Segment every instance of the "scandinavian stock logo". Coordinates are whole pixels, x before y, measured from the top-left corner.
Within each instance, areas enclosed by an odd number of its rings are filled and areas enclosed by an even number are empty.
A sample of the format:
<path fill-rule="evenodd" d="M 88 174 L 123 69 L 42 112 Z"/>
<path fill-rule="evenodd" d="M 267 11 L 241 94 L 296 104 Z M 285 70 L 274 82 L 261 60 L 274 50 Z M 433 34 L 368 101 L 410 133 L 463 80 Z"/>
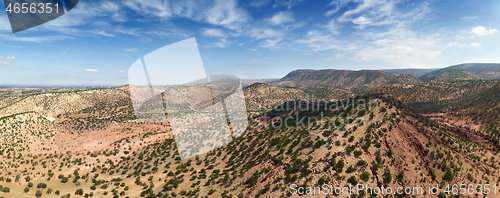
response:
<path fill-rule="evenodd" d="M 65 14 L 65 12 L 68 12 L 72 9 L 78 4 L 79 0 L 13 0 L 4 0 L 4 3 L 9 20 L 13 33 L 19 32 L 28 29 L 32 28 L 50 21 L 56 18 Z"/>
<path fill-rule="evenodd" d="M 240 80 L 234 77 L 225 75 L 207 75 L 201 58 L 195 38 L 190 38 L 158 49 L 144 56 L 132 64 L 128 72 L 130 92 L 135 114 L 138 120 L 148 122 L 169 122 L 171 127 L 181 159 L 193 157 L 211 151 L 227 144 L 244 133 L 248 126 L 247 110 Z"/>

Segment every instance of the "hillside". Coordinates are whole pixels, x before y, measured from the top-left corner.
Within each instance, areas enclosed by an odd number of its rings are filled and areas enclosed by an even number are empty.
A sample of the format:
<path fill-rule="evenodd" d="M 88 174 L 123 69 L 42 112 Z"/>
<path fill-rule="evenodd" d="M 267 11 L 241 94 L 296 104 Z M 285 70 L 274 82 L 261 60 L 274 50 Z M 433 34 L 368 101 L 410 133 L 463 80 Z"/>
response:
<path fill-rule="evenodd" d="M 246 101 L 247 107 L 250 111 L 257 111 L 268 110 L 272 109 L 277 105 L 281 104 L 286 101 L 291 100 L 302 99 L 307 97 L 307 94 L 301 90 L 294 88 L 285 88 L 275 87 L 265 83 L 256 83 L 244 88 L 244 93 L 246 97 Z"/>
<path fill-rule="evenodd" d="M 448 67 L 454 69 L 459 69 L 470 73 L 476 76 L 483 78 L 487 78 L 491 79 L 498 78 L 500 77 L 500 64 L 496 63 L 464 63 L 466 64 L 461 64 L 453 66 Z"/>
<path fill-rule="evenodd" d="M 293 183 L 298 187 L 312 187 L 327 184 L 337 187 L 364 184 L 374 187 L 407 187 L 424 189 L 415 197 L 444 197 L 430 194 L 428 186 L 442 185 L 441 192 L 446 184 L 465 183 L 494 185 L 500 183 L 498 133 L 500 81 L 496 80 L 462 80 L 413 84 L 390 83 L 399 77 L 407 81 L 415 78 L 407 74 L 396 75 L 380 72 L 347 73 L 343 79 L 361 86 L 374 86 L 379 82 L 388 81 L 374 89 L 367 89 L 368 95 L 355 95 L 357 89 L 352 87 L 348 90 L 336 88 L 314 90 L 327 94 L 345 94 L 344 99 L 324 100 L 310 94 L 306 88 L 278 87 L 263 83 L 255 83 L 243 89 L 249 114 L 249 127 L 243 135 L 233 139 L 230 143 L 205 154 L 182 160 L 169 123 L 139 122 L 134 115 L 130 97 L 131 86 L 91 89 L 10 89 L 0 92 L 0 183 L 0 197 L 61 197 L 302 197 L 293 193 Z M 205 99 L 210 95 L 207 87 L 185 86 L 165 91 L 163 98 L 170 103 L 211 103 Z M 287 77 L 314 86 L 323 85 L 322 77 L 337 83 L 327 75 L 311 80 L 312 75 L 300 72 Z M 217 99 L 224 96 L 228 81 L 211 84 Z M 337 197 L 369 197 L 364 193 L 357 195 L 330 194 Z M 405 197 L 401 194 L 385 197 Z M 172 95 L 179 100 L 170 100 Z M 334 93 L 341 89 L 345 93 Z M 324 197 L 316 195 L 303 197 Z"/>
<path fill-rule="evenodd" d="M 419 77 L 419 79 L 425 82 L 436 81 L 442 81 L 461 80 L 477 79 L 480 77 L 478 77 L 473 74 L 469 72 L 454 68 L 445 68 L 428 73 Z"/>
<path fill-rule="evenodd" d="M 347 98 L 352 97 L 360 91 L 376 88 L 386 84 L 395 83 L 411 84 L 420 83 L 421 81 L 409 75 L 403 74 L 399 75 L 391 74 L 376 70 L 363 70 L 359 71 L 343 70 L 329 70 L 296 70 L 291 72 L 284 77 L 276 81 L 270 82 L 271 85 L 281 87 L 296 87 L 308 93 L 313 94 L 319 97 L 328 98 Z"/>
<path fill-rule="evenodd" d="M 407 74 L 418 78 L 419 77 L 430 72 L 437 70 L 438 69 L 382 69 L 384 70 L 379 70 L 381 71 L 393 74 Z"/>
<path fill-rule="evenodd" d="M 319 104 L 319 108 L 297 111 L 284 108 L 271 111 L 256 119 L 259 124 L 229 144 L 211 152 L 181 161 L 174 140 L 151 139 L 154 133 L 163 134 L 162 129 L 152 128 L 151 132 L 125 137 L 97 150 L 86 150 L 78 149 L 61 152 L 52 149 L 38 154 L 22 151 L 23 142 L 43 141 L 46 136 L 30 135 L 13 131 L 2 132 L 16 134 L 17 144 L 2 145 L 0 182 L 3 189 L 8 187 L 8 192 L 0 192 L 0 196 L 32 196 L 39 190 L 44 198 L 69 194 L 73 197 L 93 196 L 98 197 L 204 197 L 275 197 L 292 196 L 291 183 L 305 187 L 320 186 L 325 183 L 335 186 L 355 185 L 361 183 L 376 187 L 412 187 L 425 189 L 430 185 L 462 182 L 481 183 L 495 183 L 500 175 L 497 169 L 498 161 L 497 152 L 491 152 L 486 144 L 479 144 L 480 138 L 472 141 L 459 134 L 469 131 L 438 124 L 419 116 L 400 103 L 375 96 L 366 96 L 368 103 L 340 101 L 327 103 L 309 102 Z M 42 128 L 57 126 L 34 114 L 5 117 L 2 128 L 29 129 L 28 124 L 33 124 Z M 317 117 L 321 115 L 333 118 L 330 124 L 318 120 L 304 124 L 287 123 L 289 127 L 283 127 L 285 123 L 278 121 L 288 117 L 306 118 Z M 438 197 L 422 190 L 420 196 Z M 73 147 L 82 148 L 78 142 L 74 142 Z M 360 105 L 368 105 L 366 109 L 359 109 Z M 44 145 L 51 142 L 49 136 Z"/>

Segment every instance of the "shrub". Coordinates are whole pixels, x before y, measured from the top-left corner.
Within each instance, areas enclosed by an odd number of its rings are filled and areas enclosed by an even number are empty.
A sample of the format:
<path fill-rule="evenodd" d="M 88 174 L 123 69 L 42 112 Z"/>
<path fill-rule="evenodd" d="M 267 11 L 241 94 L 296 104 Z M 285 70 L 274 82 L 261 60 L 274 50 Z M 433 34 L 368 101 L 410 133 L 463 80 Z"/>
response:
<path fill-rule="evenodd" d="M 353 176 L 349 177 L 349 179 L 347 181 L 352 184 L 355 185 L 358 183 L 358 182 L 355 176 Z"/>
<path fill-rule="evenodd" d="M 361 175 L 361 179 L 365 181 L 367 181 L 369 179 L 370 175 L 367 171 L 363 171 L 363 173 Z"/>
<path fill-rule="evenodd" d="M 75 192 L 76 195 L 83 195 L 83 189 L 77 189 Z"/>
<path fill-rule="evenodd" d="M 10 188 L 6 186 L 4 186 L 2 190 L 2 192 L 9 193 L 10 192 Z"/>
<path fill-rule="evenodd" d="M 454 176 L 450 169 L 448 169 L 445 173 L 443 177 L 443 179 L 447 181 L 451 181 L 452 180 Z"/>
<path fill-rule="evenodd" d="M 42 196 L 42 192 L 39 190 L 37 190 L 35 196 L 37 197 L 41 197 Z"/>

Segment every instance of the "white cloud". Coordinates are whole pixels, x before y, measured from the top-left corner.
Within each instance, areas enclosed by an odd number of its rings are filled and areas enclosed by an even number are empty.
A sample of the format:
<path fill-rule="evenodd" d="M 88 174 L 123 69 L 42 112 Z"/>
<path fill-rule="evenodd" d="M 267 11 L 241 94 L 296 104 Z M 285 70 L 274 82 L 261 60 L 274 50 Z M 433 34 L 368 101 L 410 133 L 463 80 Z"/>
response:
<path fill-rule="evenodd" d="M 14 68 L 11 65 L 12 62 L 14 62 L 18 63 L 18 61 L 14 61 L 16 58 L 13 56 L 5 56 L 7 57 L 0 56 L 0 61 L 0 65 L 9 67 L 10 68 Z M 3 59 L 5 59 L 5 61 L 1 61 Z"/>
<path fill-rule="evenodd" d="M 293 22 L 294 20 L 294 18 L 292 12 L 279 12 L 275 14 L 270 18 L 269 17 L 268 22 L 273 25 L 281 25 L 286 23 Z"/>
<path fill-rule="evenodd" d="M 205 36 L 210 37 L 226 37 L 226 34 L 220 29 L 207 28 L 203 28 L 201 30 L 200 28 L 200 32 Z"/>
<path fill-rule="evenodd" d="M 304 38 L 296 40 L 295 42 L 299 44 L 303 44 L 310 48 L 312 48 L 314 52 L 333 49 L 339 49 L 341 46 L 337 40 L 330 35 L 332 34 L 326 34 L 321 31 L 317 30 L 312 30 L 308 31 Z"/>
<path fill-rule="evenodd" d="M 471 29 L 471 32 L 477 35 L 478 36 L 482 36 L 495 33 L 496 32 L 498 31 L 495 29 L 491 29 L 487 30 L 485 27 L 481 26 L 477 26 L 477 27 Z"/>
<path fill-rule="evenodd" d="M 363 16 L 361 16 L 351 21 L 355 24 L 357 24 L 362 26 L 367 25 L 371 23 L 369 19 L 368 19 Z"/>
<path fill-rule="evenodd" d="M 118 73 L 124 73 L 124 71 L 118 71 Z"/>
<path fill-rule="evenodd" d="M 84 71 L 89 72 L 95 72 L 93 73 L 99 72 L 95 69 L 87 69 Z"/>
<path fill-rule="evenodd" d="M 450 42 L 446 47 L 446 48 L 457 47 L 464 47 L 465 45 L 466 44 L 462 44 L 457 42 Z"/>
<path fill-rule="evenodd" d="M 123 51 L 134 53 L 139 51 L 139 49 L 137 48 L 126 48 L 122 50 L 125 50 Z"/>
<path fill-rule="evenodd" d="M 358 47 L 347 51 L 351 55 L 351 59 L 361 61 L 365 61 L 380 62 L 385 65 L 396 65 L 399 67 L 426 68 L 431 67 L 437 64 L 445 58 L 442 51 L 445 44 L 437 43 L 441 41 L 437 34 L 425 35 L 421 35 L 403 28 L 395 28 L 385 32 L 379 32 L 367 31 L 364 34 L 360 33 L 359 43 L 354 44 Z"/>
<path fill-rule="evenodd" d="M 469 44 L 474 47 L 478 47 L 482 45 L 481 44 L 476 42 L 472 42 L 474 43 Z"/>
<path fill-rule="evenodd" d="M 5 65 L 10 65 L 10 62 L 6 61 L 0 61 L 0 64 Z"/>

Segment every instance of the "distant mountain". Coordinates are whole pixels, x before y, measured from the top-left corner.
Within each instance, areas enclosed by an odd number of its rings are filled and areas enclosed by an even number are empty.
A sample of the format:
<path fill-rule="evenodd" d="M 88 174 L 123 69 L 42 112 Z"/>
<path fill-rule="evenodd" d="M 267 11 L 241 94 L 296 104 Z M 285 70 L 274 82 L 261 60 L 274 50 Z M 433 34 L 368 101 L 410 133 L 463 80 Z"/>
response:
<path fill-rule="evenodd" d="M 241 82 L 243 87 L 246 87 L 251 85 L 255 83 L 264 83 L 274 81 L 278 79 L 276 78 L 272 78 L 274 79 L 240 79 L 240 83 Z"/>
<path fill-rule="evenodd" d="M 335 95 L 339 97 L 350 97 L 353 91 L 372 89 L 386 84 L 395 83 L 411 84 L 420 83 L 421 81 L 409 75 L 400 75 L 392 74 L 376 70 L 362 70 L 358 71 L 325 69 L 326 70 L 296 70 L 291 72 L 281 79 L 269 83 L 272 85 L 280 87 L 294 87 L 299 88 L 307 92 L 316 93 L 316 95 L 321 95 L 327 88 L 329 93 L 336 93 Z"/>
<path fill-rule="evenodd" d="M 466 64 L 461 64 L 444 68 L 447 69 L 459 69 L 470 73 L 476 76 L 484 78 L 499 78 L 500 76 L 500 64 L 498 63 L 464 63 Z"/>
<path fill-rule="evenodd" d="M 384 70 L 379 70 L 381 71 L 393 74 L 408 74 L 418 78 L 419 77 L 423 75 L 431 72 L 436 70 L 438 69 L 386 69 Z"/>
<path fill-rule="evenodd" d="M 470 72 L 459 69 L 448 67 L 443 69 L 442 69 L 431 72 L 419 77 L 419 79 L 425 82 L 434 81 L 444 81 L 459 80 L 477 79 L 481 78 L 475 75 Z"/>

